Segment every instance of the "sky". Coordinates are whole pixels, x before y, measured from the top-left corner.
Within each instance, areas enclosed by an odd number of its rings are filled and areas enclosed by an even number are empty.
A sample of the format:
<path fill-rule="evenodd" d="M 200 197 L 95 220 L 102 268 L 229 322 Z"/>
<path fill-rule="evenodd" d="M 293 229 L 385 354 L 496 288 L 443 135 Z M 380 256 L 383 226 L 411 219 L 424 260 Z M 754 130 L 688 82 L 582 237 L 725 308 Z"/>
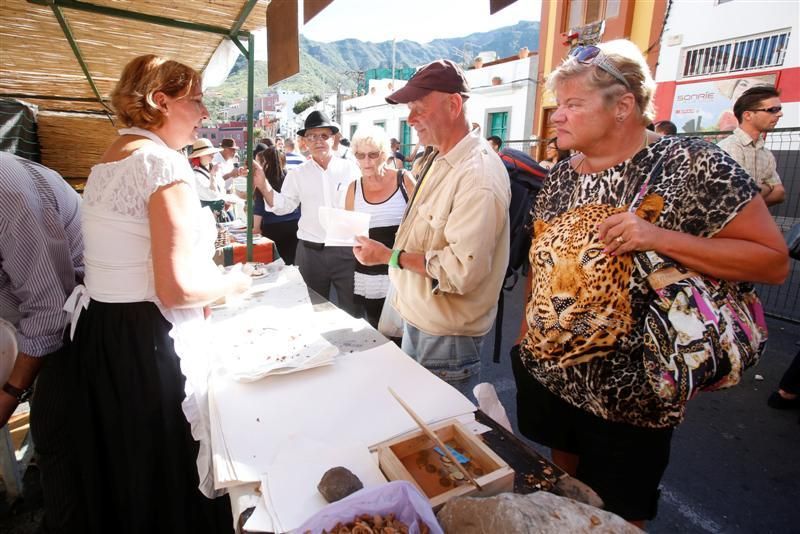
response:
<path fill-rule="evenodd" d="M 301 28 L 301 34 L 312 40 L 329 42 L 347 38 L 355 38 L 363 41 L 380 42 L 396 39 L 409 40 L 425 43 L 438 38 L 462 37 L 476 32 L 482 32 L 515 24 L 521 20 L 534 21 L 540 19 L 541 0 L 520 0 L 493 15 L 489 16 L 489 0 L 335 0 L 306 25 Z"/>

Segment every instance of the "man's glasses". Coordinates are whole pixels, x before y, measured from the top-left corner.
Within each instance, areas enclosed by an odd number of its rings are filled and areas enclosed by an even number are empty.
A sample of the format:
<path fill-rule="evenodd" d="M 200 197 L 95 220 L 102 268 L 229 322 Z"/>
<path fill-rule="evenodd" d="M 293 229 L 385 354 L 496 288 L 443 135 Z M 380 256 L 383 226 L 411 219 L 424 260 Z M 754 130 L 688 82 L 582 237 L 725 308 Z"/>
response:
<path fill-rule="evenodd" d="M 578 46 L 569 53 L 569 57 L 575 58 L 579 62 L 583 64 L 592 65 L 596 66 L 611 75 L 621 83 L 630 91 L 631 87 L 623 75 L 597 46 Z"/>
<path fill-rule="evenodd" d="M 366 157 L 373 160 L 378 159 L 380 155 L 380 151 L 374 151 L 372 152 L 364 153 L 358 152 L 354 152 L 355 159 L 362 160 Z"/>
<path fill-rule="evenodd" d="M 749 110 L 748 111 L 756 112 L 760 111 L 765 112 L 772 114 L 776 114 L 782 111 L 782 106 L 772 106 L 774 107 L 765 108 L 761 108 Z"/>
<path fill-rule="evenodd" d="M 319 134 L 308 134 L 304 136 L 304 138 L 312 142 L 314 142 L 318 140 L 325 141 L 326 141 L 331 138 L 331 135 L 323 133 Z"/>

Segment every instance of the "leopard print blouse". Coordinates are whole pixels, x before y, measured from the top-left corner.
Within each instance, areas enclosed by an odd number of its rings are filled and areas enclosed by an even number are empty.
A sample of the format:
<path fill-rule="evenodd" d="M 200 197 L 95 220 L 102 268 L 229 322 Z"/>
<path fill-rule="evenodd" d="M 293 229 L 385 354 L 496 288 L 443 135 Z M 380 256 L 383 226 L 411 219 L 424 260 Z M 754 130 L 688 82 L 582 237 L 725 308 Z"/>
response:
<path fill-rule="evenodd" d="M 657 226 L 704 237 L 714 236 L 760 192 L 751 177 L 724 151 L 698 138 L 664 137 L 639 151 L 630 159 L 599 173 L 578 175 L 567 160 L 556 165 L 551 172 L 533 210 L 533 219 L 541 221 L 537 228 L 542 228 L 562 214 L 588 204 L 622 207 L 630 204 L 655 163 L 662 157 L 662 174 L 652 178 L 648 192 L 663 198 L 664 205 L 654 222 Z M 534 340 L 533 330 L 542 327 L 542 310 L 561 299 L 554 298 L 535 303 L 531 297 L 525 309 L 530 331 L 521 346 L 522 361 L 529 372 L 546 388 L 569 403 L 606 420 L 653 428 L 670 427 L 680 423 L 682 410 L 671 408 L 658 399 L 647 381 L 642 354 L 643 337 L 641 323 L 648 300 L 647 282 L 637 271 L 629 269 L 594 291 L 614 292 L 614 283 L 626 284 L 614 293 L 627 295 L 631 306 L 623 306 L 633 326 L 617 333 L 616 346 L 601 357 L 574 361 L 567 364 L 542 351 L 543 342 Z M 536 287 L 537 255 L 550 258 L 566 251 L 540 250 L 543 246 L 567 248 L 568 239 L 555 239 L 546 244 L 537 243 L 535 234 L 531 254 L 534 291 Z M 607 309 L 620 307 L 609 294 Z M 571 337 L 581 336 L 581 332 L 572 332 Z"/>

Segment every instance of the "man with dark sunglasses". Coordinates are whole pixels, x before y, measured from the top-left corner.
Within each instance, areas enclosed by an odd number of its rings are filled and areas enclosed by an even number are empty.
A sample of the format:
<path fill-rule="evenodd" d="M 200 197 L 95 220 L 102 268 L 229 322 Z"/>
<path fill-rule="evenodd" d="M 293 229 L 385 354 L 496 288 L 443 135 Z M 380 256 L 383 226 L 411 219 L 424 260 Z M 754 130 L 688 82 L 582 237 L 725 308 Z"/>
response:
<path fill-rule="evenodd" d="M 785 192 L 776 168 L 775 156 L 764 145 L 764 134 L 774 128 L 783 114 L 778 90 L 770 86 L 756 86 L 745 91 L 735 102 L 733 110 L 740 126 L 731 135 L 719 142 L 718 146 L 730 154 L 753 178 L 761 189 L 761 194 L 768 206 L 776 205 L 784 201 Z"/>

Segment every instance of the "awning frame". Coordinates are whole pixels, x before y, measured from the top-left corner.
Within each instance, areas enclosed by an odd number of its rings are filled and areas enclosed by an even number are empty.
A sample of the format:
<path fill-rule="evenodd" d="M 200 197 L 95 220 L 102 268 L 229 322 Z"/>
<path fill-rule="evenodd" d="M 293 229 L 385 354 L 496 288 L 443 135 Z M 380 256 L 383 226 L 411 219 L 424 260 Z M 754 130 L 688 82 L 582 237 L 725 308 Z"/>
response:
<path fill-rule="evenodd" d="M 62 9 L 80 10 L 118 18 L 138 21 L 168 27 L 222 35 L 232 41 L 247 59 L 248 65 L 247 104 L 247 197 L 248 207 L 252 204 L 254 190 L 252 157 L 253 147 L 254 75 L 255 52 L 253 33 L 241 29 L 258 0 L 246 0 L 240 13 L 233 25 L 229 28 L 197 23 L 90 3 L 76 0 L 26 0 L 30 3 L 38 5 L 49 6 L 52 10 L 98 102 L 102 105 L 113 125 L 107 100 L 102 97 L 92 77 Z M 247 208 L 247 261 L 253 261 L 253 209 Z M 242 39 L 247 39 L 247 47 L 243 46 Z M 66 100 L 77 100 L 71 97 Z M 86 99 L 91 102 L 96 99 Z"/>

